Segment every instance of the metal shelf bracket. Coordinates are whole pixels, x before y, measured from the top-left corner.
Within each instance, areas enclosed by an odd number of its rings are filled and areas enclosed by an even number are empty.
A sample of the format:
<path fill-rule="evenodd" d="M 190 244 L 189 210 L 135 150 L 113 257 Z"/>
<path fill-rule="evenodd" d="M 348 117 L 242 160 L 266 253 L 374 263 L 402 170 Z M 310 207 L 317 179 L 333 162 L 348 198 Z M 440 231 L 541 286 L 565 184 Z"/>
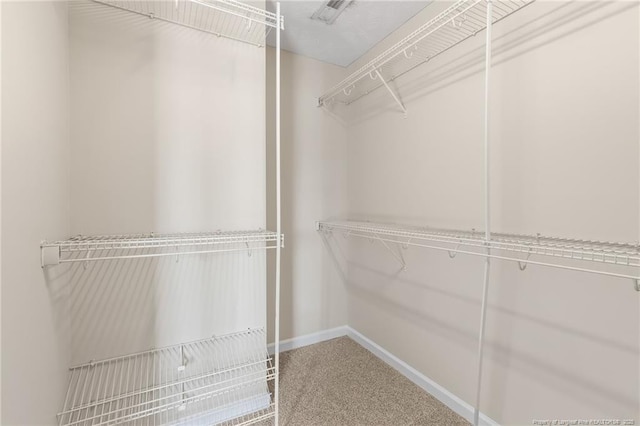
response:
<path fill-rule="evenodd" d="M 407 269 L 406 263 L 403 258 L 401 254 L 396 254 L 391 248 L 379 235 L 375 234 L 374 235 L 374 236 L 385 248 L 400 264 L 402 268 L 402 271 L 406 271 Z"/>
<path fill-rule="evenodd" d="M 397 94 L 395 93 L 384 79 L 378 70 L 379 69 L 374 70 L 375 74 L 375 78 L 374 75 L 370 73 L 370 78 L 374 79 L 378 78 L 383 84 L 393 98 L 394 100 L 402 110 L 404 114 L 404 118 L 407 118 L 407 110 L 402 102 L 399 98 Z"/>
<path fill-rule="evenodd" d="M 387 251 L 400 263 L 402 271 L 406 271 L 407 269 L 406 263 L 402 256 L 402 253 L 398 254 L 388 245 L 386 241 L 377 234 L 373 233 L 370 239 L 369 239 L 373 244 L 376 240 L 380 242 Z M 318 232 L 324 231 L 329 234 L 332 234 L 333 230 L 329 227 L 324 227 L 321 222 L 316 222 L 315 227 Z M 351 235 L 351 231 L 347 230 L 343 235 L 345 239 Z M 404 248 L 404 242 L 400 241 L 396 242 Z"/>
<path fill-rule="evenodd" d="M 460 248 L 461 242 L 457 244 L 454 250 L 450 251 L 447 252 L 450 259 L 454 259 L 457 256 L 459 248 Z"/>
<path fill-rule="evenodd" d="M 637 292 L 640 292 L 640 279 L 634 279 L 634 287 Z"/>
<path fill-rule="evenodd" d="M 530 248 L 529 252 L 526 257 L 523 261 L 518 261 L 518 267 L 520 271 L 525 271 L 527 268 L 528 263 L 527 262 L 529 259 L 531 255 L 531 250 Z"/>

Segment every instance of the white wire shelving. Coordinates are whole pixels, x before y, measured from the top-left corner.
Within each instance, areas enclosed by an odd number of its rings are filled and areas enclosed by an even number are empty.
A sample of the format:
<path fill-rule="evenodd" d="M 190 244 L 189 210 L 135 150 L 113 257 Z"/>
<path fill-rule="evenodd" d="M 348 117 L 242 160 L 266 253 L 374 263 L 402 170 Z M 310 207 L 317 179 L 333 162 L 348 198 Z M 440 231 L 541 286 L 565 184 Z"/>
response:
<path fill-rule="evenodd" d="M 41 243 L 41 263 L 42 267 L 50 266 L 65 263 L 84 262 L 104 260 L 129 259 L 197 254 L 245 251 L 276 248 L 278 244 L 278 233 L 264 230 L 253 231 L 222 231 L 199 233 L 158 234 L 142 234 L 95 236 L 77 236 L 65 241 L 45 242 Z M 280 246 L 285 242 L 282 234 Z"/>
<path fill-rule="evenodd" d="M 59 426 L 139 425 L 210 424 L 235 426 L 261 423 L 278 424 L 279 386 L 278 374 L 280 313 L 280 262 L 284 239 L 281 229 L 280 94 L 281 60 L 281 31 L 285 28 L 278 1 L 275 13 L 234 0 L 91 0 L 99 4 L 211 34 L 262 47 L 271 31 L 276 33 L 276 150 L 276 231 L 258 230 L 168 234 L 138 234 L 95 236 L 78 236 L 62 241 L 43 241 L 40 246 L 42 267 L 68 263 L 229 252 L 275 249 L 275 354 L 273 362 L 267 353 L 265 329 L 251 330 L 89 363 L 71 368 L 70 380 L 63 409 L 58 415 Z"/>
<path fill-rule="evenodd" d="M 95 2 L 127 11 L 179 25 L 211 34 L 251 44 L 263 48 L 267 36 L 272 29 L 278 27 L 278 19 L 276 14 L 235 0 L 92 0 Z M 280 29 L 284 29 L 284 18 L 280 17 Z"/>
<path fill-rule="evenodd" d="M 486 28 L 487 0 L 459 0 L 454 4 L 354 72 L 323 94 L 318 100 L 318 106 L 324 106 L 336 102 L 348 105 L 356 101 L 381 87 L 386 87 L 401 109 L 406 113 L 404 106 L 387 82 L 392 81 L 478 33 Z M 506 17 L 534 1 L 532 0 L 493 0 L 493 10 L 492 17 L 494 23 Z"/>
<path fill-rule="evenodd" d="M 448 252 L 451 259 L 459 253 L 518 262 L 520 269 L 524 270 L 528 264 L 532 264 L 593 273 L 636 280 L 636 290 L 640 291 L 637 283 L 640 278 L 640 246 L 636 243 L 609 242 L 530 235 L 499 233 L 492 233 L 490 241 L 486 243 L 484 231 L 471 230 L 457 230 L 355 221 L 317 222 L 317 230 L 327 232 L 341 232 L 346 237 L 356 237 L 365 238 L 380 242 L 389 250 L 388 243 L 428 248 Z M 583 262 L 584 267 L 563 263 L 563 259 Z M 621 269 L 617 273 L 602 266 L 609 265 Z M 404 261 L 392 251 L 397 260 L 405 266 Z"/>
<path fill-rule="evenodd" d="M 276 371 L 266 349 L 266 335 L 263 329 L 252 329 L 236 333 L 89 363 L 71 368 L 69 384 L 65 399 L 63 411 L 58 414 L 59 426 L 99 426 L 121 424 L 140 425 L 201 424 L 250 425 L 274 417 L 275 411 L 269 384 L 275 377 Z"/>

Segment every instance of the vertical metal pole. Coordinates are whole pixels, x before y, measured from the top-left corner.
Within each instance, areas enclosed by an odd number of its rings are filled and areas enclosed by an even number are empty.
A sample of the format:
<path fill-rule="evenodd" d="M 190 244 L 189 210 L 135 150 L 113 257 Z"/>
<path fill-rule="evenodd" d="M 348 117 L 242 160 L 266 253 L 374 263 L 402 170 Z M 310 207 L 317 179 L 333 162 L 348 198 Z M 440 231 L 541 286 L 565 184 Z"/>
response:
<path fill-rule="evenodd" d="M 180 348 L 181 364 L 178 369 L 179 373 L 179 378 L 182 382 L 183 381 L 182 386 L 182 403 L 181 407 L 177 408 L 180 410 L 186 408 L 186 406 L 185 399 L 186 401 L 185 384 L 183 379 L 185 376 L 184 372 L 186 367 L 186 364 L 184 352 L 184 345 L 181 345 Z"/>
<path fill-rule="evenodd" d="M 638 215 L 638 226 L 639 224 L 638 233 L 639 243 L 640 241 L 640 190 L 638 193 L 639 208 Z M 640 383 L 640 357 L 638 357 L 638 383 Z M 638 167 L 638 177 L 640 180 L 640 167 Z M 640 7 L 637 13 L 639 19 L 640 17 Z M 640 150 L 639 148 L 639 152 L 638 159 L 640 165 Z M 638 298 L 638 306 L 640 309 L 640 298 Z M 637 118 L 640 123 L 640 111 Z M 640 87 L 637 95 L 640 96 Z M 638 147 L 640 148 L 640 144 L 640 139 L 637 141 L 639 142 Z M 638 285 L 638 281 L 636 281 L 636 286 Z M 640 30 L 638 34 L 640 37 Z M 637 286 L 635 290 L 638 290 Z M 640 273 L 640 267 L 639 270 Z"/>
<path fill-rule="evenodd" d="M 485 199 L 485 243 L 488 245 L 491 238 L 490 227 L 490 155 L 489 120 L 490 71 L 491 65 L 492 13 L 492 0 L 487 0 L 486 50 L 485 63 L 485 112 L 484 135 L 484 147 Z M 479 426 L 480 401 L 482 378 L 483 350 L 488 291 L 490 274 L 490 259 L 487 255 L 485 259 L 483 289 L 480 325 L 478 351 L 478 356 L 476 398 L 474 412 L 474 426 Z M 487 245 L 486 254 L 490 255 L 490 249 Z"/>
<path fill-rule="evenodd" d="M 276 261 L 275 328 L 275 378 L 274 382 L 275 426 L 278 426 L 279 418 L 279 374 L 280 330 L 280 307 L 281 251 L 282 242 L 281 231 L 281 110 L 281 38 L 281 25 L 280 2 L 276 2 L 277 25 L 276 38 L 276 206 L 277 234 L 278 238 L 276 252 Z"/>

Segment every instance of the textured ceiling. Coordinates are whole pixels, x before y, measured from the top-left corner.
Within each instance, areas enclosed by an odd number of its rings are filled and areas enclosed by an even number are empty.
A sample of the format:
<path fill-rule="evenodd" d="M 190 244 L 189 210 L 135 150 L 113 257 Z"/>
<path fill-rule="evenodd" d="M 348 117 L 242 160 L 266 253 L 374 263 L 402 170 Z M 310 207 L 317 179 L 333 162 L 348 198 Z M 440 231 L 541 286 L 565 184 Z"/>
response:
<path fill-rule="evenodd" d="M 328 25 L 323 22 L 309 19 L 324 2 L 316 0 L 307 1 L 285 0 L 281 2 L 281 12 L 285 19 L 285 30 L 282 34 L 282 48 L 291 52 L 326 62 L 346 67 L 403 24 L 430 3 L 430 0 L 412 1 L 400 1 L 356 0 L 348 6 L 332 25 Z M 267 0 L 267 9 L 275 12 L 275 1 Z M 275 46 L 275 36 L 271 34 L 268 41 L 268 45 Z"/>

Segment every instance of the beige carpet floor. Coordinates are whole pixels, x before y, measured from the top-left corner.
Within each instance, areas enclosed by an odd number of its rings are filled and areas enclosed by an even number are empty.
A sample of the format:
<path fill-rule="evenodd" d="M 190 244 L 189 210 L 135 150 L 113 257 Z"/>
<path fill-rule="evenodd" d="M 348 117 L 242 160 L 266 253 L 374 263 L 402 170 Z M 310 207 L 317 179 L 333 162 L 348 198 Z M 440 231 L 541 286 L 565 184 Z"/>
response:
<path fill-rule="evenodd" d="M 308 426 L 323 425 L 338 426 L 429 425 L 448 426 L 463 425 L 468 426 L 468 422 L 348 337 L 343 337 L 282 353 L 280 361 L 280 383 L 281 387 L 280 412 L 280 425 L 285 426 Z"/>

